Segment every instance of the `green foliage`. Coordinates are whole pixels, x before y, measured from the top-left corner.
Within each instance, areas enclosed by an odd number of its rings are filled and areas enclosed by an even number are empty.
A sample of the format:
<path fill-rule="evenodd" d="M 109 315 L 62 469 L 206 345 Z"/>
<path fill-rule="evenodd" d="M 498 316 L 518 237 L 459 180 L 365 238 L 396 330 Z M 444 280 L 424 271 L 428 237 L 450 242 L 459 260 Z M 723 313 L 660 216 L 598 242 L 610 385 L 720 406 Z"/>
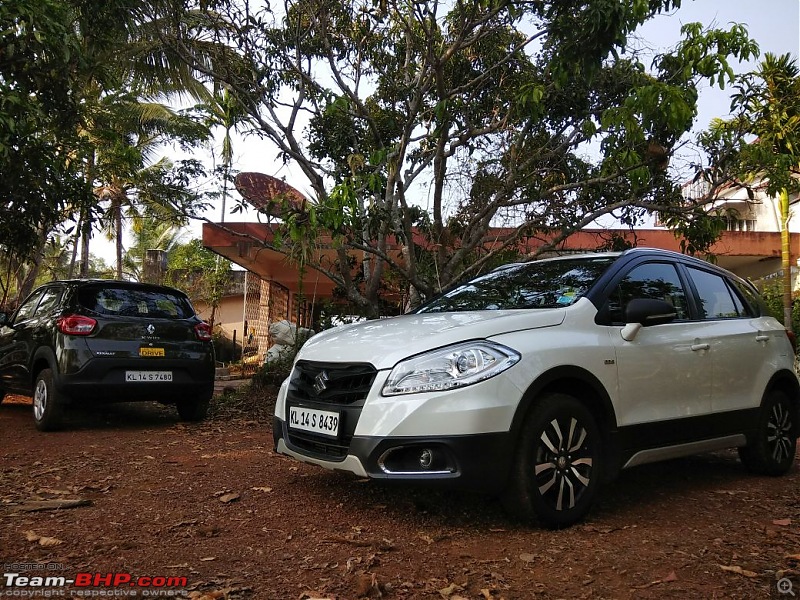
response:
<path fill-rule="evenodd" d="M 80 39 L 71 26 L 75 16 L 69 4 L 55 0 L 16 0 L 0 3 L 0 129 L 0 213 L 0 245 L 20 257 L 26 257 L 38 243 L 40 227 L 48 230 L 63 221 L 65 212 L 71 206 L 85 206 L 91 201 L 91 188 L 80 178 L 80 165 L 66 159 L 70 153 L 79 152 L 83 144 L 75 132 L 82 115 L 73 74 L 87 68 L 83 59 Z"/>
<path fill-rule="evenodd" d="M 754 187 L 762 188 L 769 197 L 778 199 L 780 213 L 782 266 L 784 273 L 783 293 L 784 315 L 782 319 L 787 327 L 791 326 L 789 315 L 792 311 L 790 266 L 792 262 L 789 231 L 790 197 L 800 192 L 800 181 L 797 176 L 800 171 L 800 70 L 796 61 L 787 54 L 779 57 L 768 53 L 755 71 L 744 75 L 737 80 L 731 106 L 734 117 L 728 121 L 716 121 L 703 139 L 711 153 L 711 173 L 718 179 L 730 178 L 739 185 L 747 188 L 752 198 Z"/>
<path fill-rule="evenodd" d="M 228 40 L 244 62 L 233 72 L 221 65 L 201 65 L 241 101 L 258 133 L 278 146 L 281 160 L 297 164 L 308 179 L 314 203 L 301 209 L 286 202 L 279 213 L 281 228 L 271 247 L 333 279 L 346 298 L 375 316 L 385 296 L 426 297 L 486 268 L 517 248 L 524 237 L 548 232 L 542 252 L 602 216 L 611 214 L 632 226 L 648 212 L 683 208 L 679 186 L 667 169 L 672 150 L 693 124 L 699 86 L 730 84 L 733 60 L 750 58 L 757 49 L 739 24 L 724 30 L 706 30 L 696 23 L 685 26 L 681 43 L 646 64 L 629 47 L 629 40 L 640 25 L 659 13 L 680 8 L 679 0 L 563 0 L 455 3 L 432 0 L 411 3 L 322 0 L 290 0 L 281 14 L 267 8 L 252 13 L 238 3 L 220 1 L 213 9 L 218 27 L 171 32 L 186 43 L 212 36 Z M 316 260 L 326 244 L 338 252 L 335 260 Z M 599 159 L 586 154 L 589 145 L 602 149 Z"/>
<path fill-rule="evenodd" d="M 218 307 L 231 281 L 231 262 L 205 248 L 200 239 L 193 239 L 189 243 L 176 246 L 170 253 L 168 260 L 166 282 L 186 292 L 193 302 L 202 301 L 213 307 Z"/>
<path fill-rule="evenodd" d="M 770 315 L 774 316 L 779 322 L 784 322 L 783 292 L 783 283 L 774 279 L 763 284 L 760 290 L 761 295 L 764 300 Z M 794 294 L 792 300 L 792 308 L 791 312 L 793 328 L 794 333 L 800 331 L 800 296 Z"/>
<path fill-rule="evenodd" d="M 680 241 L 681 252 L 692 255 L 705 254 L 707 258 L 714 259 L 710 251 L 711 246 L 720 238 L 721 234 L 726 228 L 728 215 L 726 211 L 716 210 L 710 211 L 702 206 L 695 206 L 691 212 L 683 212 L 676 214 L 668 214 L 663 217 L 663 221 Z"/>

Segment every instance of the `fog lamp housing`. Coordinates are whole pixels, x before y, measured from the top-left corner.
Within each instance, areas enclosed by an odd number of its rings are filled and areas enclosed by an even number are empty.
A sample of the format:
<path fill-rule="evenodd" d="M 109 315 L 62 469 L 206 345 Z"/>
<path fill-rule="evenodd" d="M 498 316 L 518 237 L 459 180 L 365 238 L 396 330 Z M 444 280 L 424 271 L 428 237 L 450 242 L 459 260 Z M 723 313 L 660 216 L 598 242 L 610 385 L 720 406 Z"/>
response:
<path fill-rule="evenodd" d="M 450 451 L 444 445 L 413 445 L 409 446 L 397 446 L 389 449 L 382 454 L 378 461 L 378 465 L 384 473 L 391 475 L 424 475 L 451 474 L 456 471 L 455 461 Z"/>

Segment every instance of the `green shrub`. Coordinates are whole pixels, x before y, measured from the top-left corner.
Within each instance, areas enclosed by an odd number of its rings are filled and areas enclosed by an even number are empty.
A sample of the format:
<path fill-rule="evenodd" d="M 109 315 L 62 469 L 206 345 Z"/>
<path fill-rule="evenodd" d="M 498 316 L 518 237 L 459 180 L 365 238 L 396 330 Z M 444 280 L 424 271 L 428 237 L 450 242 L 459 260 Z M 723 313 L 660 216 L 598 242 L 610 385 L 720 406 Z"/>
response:
<path fill-rule="evenodd" d="M 782 323 L 784 322 L 783 299 L 783 287 L 781 281 L 771 281 L 763 286 L 761 290 L 761 294 L 766 304 L 769 313 Z M 794 332 L 800 332 L 800 299 L 797 293 L 794 293 L 792 299 L 792 326 Z"/>

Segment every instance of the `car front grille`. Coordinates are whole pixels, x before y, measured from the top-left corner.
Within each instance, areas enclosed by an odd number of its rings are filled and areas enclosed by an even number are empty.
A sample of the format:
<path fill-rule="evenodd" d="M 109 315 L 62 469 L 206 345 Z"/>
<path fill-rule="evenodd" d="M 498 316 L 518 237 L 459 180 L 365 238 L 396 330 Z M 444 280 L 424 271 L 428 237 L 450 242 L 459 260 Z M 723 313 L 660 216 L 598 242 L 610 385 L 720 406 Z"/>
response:
<path fill-rule="evenodd" d="M 341 363 L 322 363 L 299 361 L 293 370 L 287 391 L 286 408 L 287 412 L 284 416 L 288 424 L 288 414 L 290 407 L 294 406 L 338 412 L 340 417 L 339 434 L 337 438 L 318 435 L 312 432 L 295 430 L 287 427 L 288 442 L 302 452 L 325 460 L 342 460 L 346 457 L 363 405 L 377 374 L 377 370 L 370 364 L 360 363 L 347 364 Z"/>
<path fill-rule="evenodd" d="M 295 367 L 290 382 L 290 392 L 297 400 L 318 402 L 329 404 L 352 404 L 365 399 L 369 391 L 377 373 L 374 367 L 368 364 L 337 364 L 315 363 L 300 361 Z"/>

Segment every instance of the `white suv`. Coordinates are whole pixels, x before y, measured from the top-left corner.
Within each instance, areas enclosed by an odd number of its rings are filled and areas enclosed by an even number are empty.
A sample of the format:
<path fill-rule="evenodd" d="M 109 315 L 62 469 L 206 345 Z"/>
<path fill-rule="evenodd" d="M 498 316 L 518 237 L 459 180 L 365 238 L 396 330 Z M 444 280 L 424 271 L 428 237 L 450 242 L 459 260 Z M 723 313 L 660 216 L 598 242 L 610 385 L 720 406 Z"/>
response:
<path fill-rule="evenodd" d="M 737 276 L 700 260 L 667 251 L 637 248 L 623 252 L 573 256 L 507 265 L 460 286 L 408 315 L 335 328 L 315 336 L 302 348 L 278 395 L 274 423 L 276 451 L 306 462 L 375 479 L 425 481 L 499 493 L 513 514 L 553 527 L 566 526 L 584 517 L 595 497 L 599 482 L 615 477 L 619 469 L 696 453 L 736 447 L 744 464 L 754 472 L 773 475 L 785 474 L 794 464 L 800 409 L 793 346 L 783 326 L 766 312 L 755 288 Z"/>

